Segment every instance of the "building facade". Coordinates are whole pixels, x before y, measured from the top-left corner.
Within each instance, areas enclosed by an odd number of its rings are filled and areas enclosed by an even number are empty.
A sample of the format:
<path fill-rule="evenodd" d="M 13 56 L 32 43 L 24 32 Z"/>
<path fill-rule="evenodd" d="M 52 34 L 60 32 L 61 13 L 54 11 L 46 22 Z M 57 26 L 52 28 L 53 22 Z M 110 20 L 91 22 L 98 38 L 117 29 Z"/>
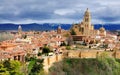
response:
<path fill-rule="evenodd" d="M 106 32 L 104 28 L 103 27 L 99 29 L 101 30 L 96 30 L 95 31 L 94 26 L 95 25 L 91 24 L 91 15 L 88 8 L 87 9 L 85 12 L 84 17 L 82 22 L 78 24 L 73 24 L 72 28 L 70 29 L 75 31 L 73 32 L 77 33 L 75 34 L 78 35 L 82 36 L 80 35 L 85 36 L 91 36 L 100 35 L 105 36 L 106 34 Z"/>

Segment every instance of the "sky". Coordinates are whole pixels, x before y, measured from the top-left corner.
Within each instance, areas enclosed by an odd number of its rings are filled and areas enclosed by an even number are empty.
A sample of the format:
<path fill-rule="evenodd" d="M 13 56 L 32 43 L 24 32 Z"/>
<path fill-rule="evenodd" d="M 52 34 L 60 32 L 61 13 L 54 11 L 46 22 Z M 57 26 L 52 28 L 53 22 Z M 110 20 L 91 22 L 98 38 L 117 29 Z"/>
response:
<path fill-rule="evenodd" d="M 70 23 L 68 24 L 74 23 L 78 23 L 82 21 L 84 13 L 88 7 L 91 14 L 92 20 L 93 25 L 94 24 L 105 23 L 120 23 L 120 0 L 0 0 L 0 23 L 14 23 L 18 24 L 20 23 L 24 24 L 31 23 Z"/>

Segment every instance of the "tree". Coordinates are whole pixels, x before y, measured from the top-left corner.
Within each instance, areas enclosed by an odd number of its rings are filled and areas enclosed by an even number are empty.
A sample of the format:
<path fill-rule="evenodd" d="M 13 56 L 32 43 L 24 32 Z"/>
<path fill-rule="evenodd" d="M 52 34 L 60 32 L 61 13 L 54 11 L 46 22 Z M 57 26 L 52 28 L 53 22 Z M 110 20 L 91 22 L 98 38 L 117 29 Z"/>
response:
<path fill-rule="evenodd" d="M 25 40 L 27 37 L 27 35 L 25 35 L 24 38 Z"/>
<path fill-rule="evenodd" d="M 49 69 L 49 75 L 120 75 L 120 63 L 120 59 L 118 59 L 119 61 L 118 61 L 113 58 L 106 57 L 106 53 L 104 53 L 100 56 L 103 56 L 102 59 L 97 59 L 99 58 L 95 59 L 89 58 L 90 59 L 86 59 L 82 58 L 84 59 L 76 58 L 66 58 L 61 61 L 54 63 Z"/>
<path fill-rule="evenodd" d="M 1 62 L 0 65 L 0 75 L 9 75 L 9 73 L 6 69 L 5 67 L 4 69 L 4 66 Z"/>
<path fill-rule="evenodd" d="M 103 44 L 103 48 L 108 48 L 108 44 Z"/>
<path fill-rule="evenodd" d="M 66 46 L 66 49 L 69 50 L 72 48 L 70 46 Z"/>
<path fill-rule="evenodd" d="M 2 32 L 1 34 L 0 32 L 0 42 L 6 40 L 8 40 L 13 39 L 13 35 L 9 33 Z"/>
<path fill-rule="evenodd" d="M 43 59 L 37 59 L 35 58 L 31 60 L 28 66 L 28 69 L 29 75 L 38 75 L 41 71 L 42 73 L 43 68 L 43 64 L 41 63 L 43 63 Z"/>
<path fill-rule="evenodd" d="M 30 61 L 28 67 L 28 74 L 30 74 L 33 67 L 36 61 L 36 59 L 34 59 Z"/>
<path fill-rule="evenodd" d="M 43 54 L 39 52 L 38 53 L 37 55 L 40 56 Z"/>
<path fill-rule="evenodd" d="M 66 43 L 64 41 L 63 44 L 62 42 L 60 46 L 66 46 Z"/>
<path fill-rule="evenodd" d="M 75 33 L 74 29 L 71 30 L 71 35 L 76 35 L 76 31 Z"/>
<path fill-rule="evenodd" d="M 103 53 L 96 59 L 102 64 L 100 65 L 102 69 L 105 69 L 106 73 L 106 75 L 119 75 L 120 73 L 120 62 L 115 59 L 116 58 L 112 58 L 105 52 Z M 107 73 L 107 71 L 108 71 L 108 72 Z"/>
<path fill-rule="evenodd" d="M 22 75 L 22 74 L 20 70 L 21 67 L 21 63 L 19 61 L 11 60 L 6 60 L 3 62 L 4 68 L 6 68 L 7 71 L 9 71 L 10 75 Z"/>
<path fill-rule="evenodd" d="M 46 55 L 48 55 L 48 54 L 50 51 L 51 50 L 47 47 L 45 47 L 42 49 L 42 53 Z"/>
<path fill-rule="evenodd" d="M 26 39 L 27 37 L 27 35 L 22 35 L 22 38 Z"/>

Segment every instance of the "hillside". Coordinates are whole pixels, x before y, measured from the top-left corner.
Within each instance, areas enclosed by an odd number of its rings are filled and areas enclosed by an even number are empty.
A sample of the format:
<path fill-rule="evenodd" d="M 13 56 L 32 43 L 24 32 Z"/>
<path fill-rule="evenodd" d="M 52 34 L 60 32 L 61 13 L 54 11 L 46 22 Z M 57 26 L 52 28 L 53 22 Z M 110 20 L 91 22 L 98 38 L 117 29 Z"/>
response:
<path fill-rule="evenodd" d="M 49 70 L 50 71 L 50 75 L 119 75 L 120 73 L 120 61 L 116 60 L 113 58 L 106 58 L 100 59 L 102 58 L 96 59 L 87 59 L 71 58 L 67 58 L 63 60 L 63 61 L 55 63 Z"/>

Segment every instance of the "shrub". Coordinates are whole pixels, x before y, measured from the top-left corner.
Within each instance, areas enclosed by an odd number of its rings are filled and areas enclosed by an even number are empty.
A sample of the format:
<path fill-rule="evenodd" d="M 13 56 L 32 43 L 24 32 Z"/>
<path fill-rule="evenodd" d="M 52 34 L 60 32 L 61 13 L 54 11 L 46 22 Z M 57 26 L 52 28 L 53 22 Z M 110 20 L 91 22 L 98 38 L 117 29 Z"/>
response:
<path fill-rule="evenodd" d="M 116 61 L 114 58 L 106 58 L 98 60 L 100 59 L 96 58 L 98 59 L 87 59 L 71 58 L 66 58 L 59 62 L 57 62 L 51 67 L 50 67 L 49 71 L 50 75 L 54 75 L 52 74 L 57 75 L 119 75 L 120 73 L 120 58 L 118 62 L 118 58 Z"/>
<path fill-rule="evenodd" d="M 45 47 L 42 49 L 42 53 L 48 56 L 48 54 L 50 51 L 51 50 L 47 47 Z"/>

